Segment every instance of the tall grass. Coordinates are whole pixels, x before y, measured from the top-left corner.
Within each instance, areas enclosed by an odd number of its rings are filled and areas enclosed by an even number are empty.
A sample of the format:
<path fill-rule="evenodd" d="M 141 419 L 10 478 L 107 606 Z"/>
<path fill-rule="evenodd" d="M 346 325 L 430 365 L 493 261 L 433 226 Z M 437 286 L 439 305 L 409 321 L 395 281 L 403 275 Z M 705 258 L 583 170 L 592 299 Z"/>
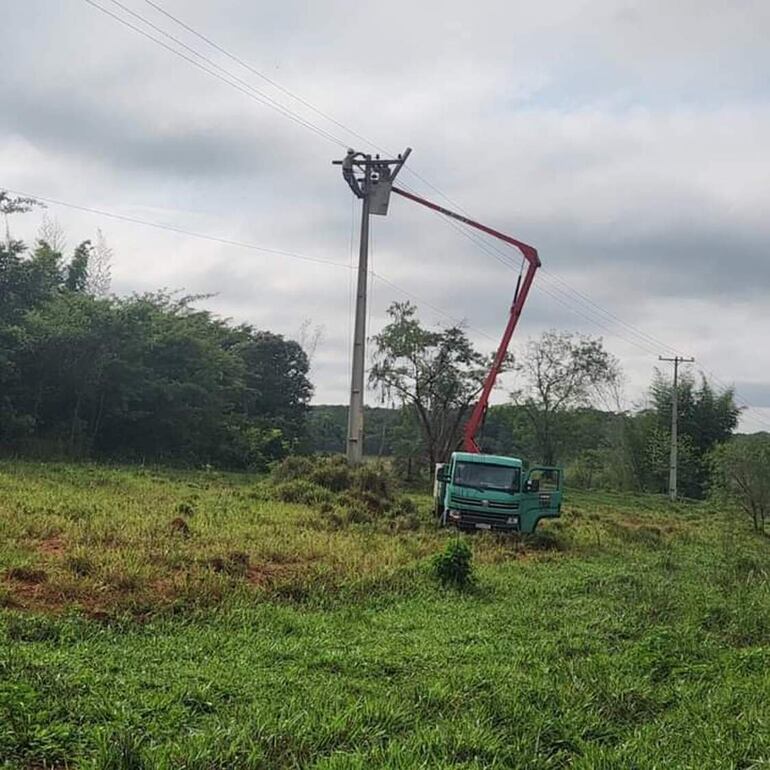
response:
<path fill-rule="evenodd" d="M 420 526 L 404 533 L 372 520 L 329 525 L 320 508 L 266 499 L 264 487 L 249 476 L 5 463 L 0 468 L 0 574 L 8 608 L 0 613 L 0 767 L 167 768 L 389 767 L 542 768 L 762 768 L 770 764 L 770 558 L 767 540 L 751 535 L 744 522 L 707 506 L 676 505 L 652 497 L 570 493 L 563 519 L 524 543 L 488 535 L 460 539 L 472 548 L 477 584 L 472 592 L 445 591 L 431 577 L 430 558 L 457 535 L 434 529 L 426 499 L 417 498 Z M 33 583 L 8 575 L 15 568 L 44 571 L 47 579 Z M 190 533 L 173 532 L 169 523 L 181 516 Z"/>

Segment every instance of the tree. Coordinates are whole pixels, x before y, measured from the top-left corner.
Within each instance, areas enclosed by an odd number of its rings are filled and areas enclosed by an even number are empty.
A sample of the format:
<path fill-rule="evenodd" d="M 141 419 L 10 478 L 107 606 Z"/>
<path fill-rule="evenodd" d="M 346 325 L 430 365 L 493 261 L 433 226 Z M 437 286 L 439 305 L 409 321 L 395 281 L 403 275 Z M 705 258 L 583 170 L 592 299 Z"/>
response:
<path fill-rule="evenodd" d="M 87 284 L 86 289 L 89 294 L 98 297 L 104 297 L 109 294 L 111 283 L 111 274 L 113 251 L 107 242 L 101 229 L 97 229 L 96 241 L 92 246 L 89 257 Z"/>
<path fill-rule="evenodd" d="M 4 216 L 6 236 L 6 247 L 10 249 L 12 241 L 9 223 L 9 215 L 17 213 L 26 213 L 30 211 L 35 207 L 45 207 L 42 203 L 33 198 L 9 195 L 7 191 L 0 190 L 0 212 Z"/>
<path fill-rule="evenodd" d="M 764 532 L 767 519 L 770 515 L 770 435 L 762 433 L 746 436 L 738 436 L 718 446 L 711 452 L 709 465 L 711 472 L 711 489 L 715 496 L 731 501 L 751 517 L 755 531 Z"/>
<path fill-rule="evenodd" d="M 309 367 L 308 356 L 298 343 L 266 331 L 257 331 L 248 326 L 241 326 L 229 334 L 230 351 L 238 358 L 243 368 L 244 386 L 240 396 L 239 411 L 241 415 L 251 421 L 272 426 L 279 429 L 290 450 L 296 450 L 306 436 L 306 419 L 308 406 L 313 389 L 308 377 Z"/>
<path fill-rule="evenodd" d="M 66 234 L 63 227 L 57 219 L 44 214 L 37 235 L 37 240 L 45 243 L 54 251 L 62 254 L 66 246 Z"/>
<path fill-rule="evenodd" d="M 86 291 L 89 277 L 89 265 L 92 249 L 90 241 L 86 240 L 77 247 L 69 264 L 66 269 L 65 288 L 70 291 L 82 293 Z"/>
<path fill-rule="evenodd" d="M 87 240 L 78 247 L 68 264 L 50 243 L 41 240 L 31 254 L 20 241 L 0 242 L 0 445 L 4 450 L 26 453 L 179 461 L 259 468 L 297 447 L 305 435 L 305 415 L 312 388 L 307 376 L 307 356 L 298 344 L 269 332 L 234 326 L 192 306 L 196 298 L 178 298 L 163 292 L 126 298 L 96 297 L 89 287 L 92 247 Z"/>
<path fill-rule="evenodd" d="M 534 430 L 537 458 L 547 465 L 553 464 L 560 452 L 565 435 L 563 418 L 567 411 L 582 406 L 589 406 L 603 391 L 619 381 L 620 369 L 617 360 L 603 348 L 602 340 L 566 332 L 552 330 L 543 333 L 539 339 L 528 341 L 524 355 L 517 369 L 524 377 L 525 387 L 513 394 L 513 400 L 522 407 Z"/>
<path fill-rule="evenodd" d="M 735 403 L 733 390 L 729 388 L 722 391 L 716 391 L 702 373 L 699 387 L 691 373 L 683 372 L 680 378 L 678 389 L 678 422 L 680 466 L 679 485 L 686 497 L 701 498 L 706 494 L 708 485 L 708 454 L 715 446 L 728 440 L 737 426 L 741 409 Z M 656 415 L 656 429 L 650 438 L 659 441 L 663 454 L 668 452 L 666 445 L 670 446 L 670 433 L 673 386 L 657 369 L 649 392 Z M 661 491 L 666 488 L 668 469 L 667 459 L 652 471 L 657 481 L 656 485 Z"/>
<path fill-rule="evenodd" d="M 454 326 L 438 331 L 431 331 L 422 327 L 417 317 L 417 308 L 412 303 L 396 303 L 388 308 L 389 323 L 374 339 L 375 345 L 374 362 L 369 373 L 369 383 L 380 391 L 382 398 L 397 402 L 411 410 L 419 423 L 426 452 L 431 465 L 445 460 L 458 445 L 463 422 L 480 391 L 490 363 L 487 357 L 476 351 L 461 326 Z"/>

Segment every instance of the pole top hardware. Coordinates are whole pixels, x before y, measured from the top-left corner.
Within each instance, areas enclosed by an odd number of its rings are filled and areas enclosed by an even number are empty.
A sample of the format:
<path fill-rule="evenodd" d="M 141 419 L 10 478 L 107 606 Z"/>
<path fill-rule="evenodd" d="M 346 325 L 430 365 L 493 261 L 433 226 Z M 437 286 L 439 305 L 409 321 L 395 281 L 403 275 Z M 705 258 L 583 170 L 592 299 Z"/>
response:
<path fill-rule="evenodd" d="M 374 156 L 350 149 L 342 160 L 335 160 L 331 162 L 335 165 L 341 165 L 343 177 L 356 197 L 362 199 L 369 196 L 370 206 L 370 213 L 378 215 L 386 215 L 393 183 L 411 152 L 411 148 L 407 147 L 405 151 L 401 153 L 394 159 L 381 159 L 379 154 Z"/>

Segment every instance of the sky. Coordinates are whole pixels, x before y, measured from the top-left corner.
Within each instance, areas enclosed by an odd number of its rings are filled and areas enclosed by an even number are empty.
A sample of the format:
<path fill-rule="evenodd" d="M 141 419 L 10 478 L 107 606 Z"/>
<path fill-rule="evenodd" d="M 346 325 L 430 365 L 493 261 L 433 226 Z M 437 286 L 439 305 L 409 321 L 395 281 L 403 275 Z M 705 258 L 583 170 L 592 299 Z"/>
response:
<path fill-rule="evenodd" d="M 537 247 L 543 263 L 515 336 L 514 349 L 549 328 L 599 336 L 624 367 L 626 406 L 641 405 L 656 366 L 659 354 L 693 356 L 692 371 L 737 388 L 744 431 L 770 429 L 770 302 L 770 5 L 764 0 L 647 0 L 462 1 L 458 0 L 254 3 L 247 0 L 7 0 L 0 29 L 0 188 L 230 241 L 209 240 L 52 203 L 45 212 L 62 226 L 70 247 L 101 230 L 114 252 L 112 290 L 121 295 L 163 288 L 208 296 L 199 303 L 224 316 L 297 339 L 320 334 L 311 369 L 316 403 L 343 403 L 347 399 L 359 205 L 331 162 L 350 148 L 391 154 L 414 148 L 400 181 L 413 190 Z M 520 256 L 514 251 L 475 243 L 435 214 L 394 196 L 388 216 L 372 218 L 369 335 L 383 327 L 391 301 L 413 300 L 427 326 L 463 321 L 479 349 L 492 351 L 506 321 Z M 42 214 L 32 213 L 12 220 L 13 236 L 34 240 Z M 494 398 L 504 402 L 517 383 L 509 374 Z M 189 30 L 193 29 L 247 65 L 235 61 Z M 115 15 L 157 39 L 151 40 L 115 19 Z"/>

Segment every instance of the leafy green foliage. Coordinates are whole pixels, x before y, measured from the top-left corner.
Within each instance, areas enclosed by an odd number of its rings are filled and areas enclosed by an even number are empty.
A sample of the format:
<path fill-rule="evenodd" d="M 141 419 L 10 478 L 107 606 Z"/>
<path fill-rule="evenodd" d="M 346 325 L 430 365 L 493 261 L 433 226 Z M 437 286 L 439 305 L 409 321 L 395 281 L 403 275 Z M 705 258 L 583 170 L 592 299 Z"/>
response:
<path fill-rule="evenodd" d="M 276 485 L 273 489 L 272 493 L 275 499 L 288 503 L 294 503 L 306 505 L 315 505 L 330 502 L 333 498 L 332 493 L 327 489 L 306 479 L 296 479 Z"/>
<path fill-rule="evenodd" d="M 443 585 L 461 589 L 466 588 L 473 584 L 474 580 L 473 563 L 472 565 L 473 554 L 471 548 L 465 540 L 455 539 L 448 542 L 444 550 L 433 557 L 432 564 L 433 573 Z"/>
<path fill-rule="evenodd" d="M 308 377 L 308 359 L 298 344 L 268 332 L 229 324 L 193 306 L 195 298 L 177 298 L 162 292 L 120 299 L 89 295 L 89 261 L 95 252 L 88 241 L 77 247 L 69 263 L 42 240 L 30 256 L 18 241 L 0 246 L 0 407 L 0 437 L 6 450 L 30 454 L 177 461 L 258 469 L 298 448 L 305 439 L 305 416 L 312 389 Z"/>
<path fill-rule="evenodd" d="M 715 448 L 710 457 L 711 483 L 711 491 L 718 500 L 734 504 L 750 516 L 755 530 L 764 533 L 767 519 L 770 518 L 770 435 L 764 433 L 750 436 L 739 436 Z"/>
<path fill-rule="evenodd" d="M 687 372 L 680 374 L 678 393 L 678 412 L 681 471 L 679 485 L 682 493 L 690 497 L 701 498 L 707 493 L 709 471 L 708 456 L 710 451 L 719 444 L 728 440 L 737 426 L 740 409 L 735 403 L 733 390 L 729 388 L 717 393 L 703 375 L 697 387 L 694 377 Z M 655 409 L 656 419 L 656 439 L 664 444 L 670 440 L 671 409 L 673 394 L 673 385 L 657 371 L 650 390 Z M 667 481 L 667 465 L 659 459 L 653 466 L 653 475 L 657 481 L 659 489 L 665 490 Z M 659 448 L 658 457 L 663 453 Z"/>
<path fill-rule="evenodd" d="M 388 309 L 390 321 L 374 339 L 375 345 L 374 363 L 370 371 L 369 383 L 380 390 L 383 398 L 398 403 L 410 411 L 420 427 L 424 448 L 431 466 L 446 459 L 457 446 L 464 420 L 479 393 L 490 364 L 489 360 L 475 349 L 462 328 L 457 326 L 438 331 L 431 331 L 422 327 L 417 316 L 417 308 L 409 302 L 401 303 L 395 302 Z"/>
<path fill-rule="evenodd" d="M 272 485 L 269 489 L 270 496 L 281 501 L 321 506 L 329 521 L 335 526 L 354 523 L 376 524 L 400 519 L 399 524 L 406 528 L 415 528 L 417 511 L 416 507 L 410 499 L 398 494 L 398 486 L 392 473 L 385 465 L 372 463 L 356 467 L 350 467 L 343 455 L 310 457 L 291 456 L 274 466 L 271 475 Z"/>
<path fill-rule="evenodd" d="M 517 370 L 523 374 L 525 385 L 524 389 L 515 393 L 514 398 L 521 406 L 534 431 L 536 451 L 532 459 L 550 466 L 556 461 L 561 445 L 567 438 L 563 430 L 564 422 L 560 417 L 569 410 L 590 405 L 600 394 L 613 388 L 619 380 L 619 365 L 616 359 L 605 350 L 601 340 L 565 332 L 551 330 L 543 333 L 539 339 L 529 341 L 524 354 L 517 364 Z"/>

